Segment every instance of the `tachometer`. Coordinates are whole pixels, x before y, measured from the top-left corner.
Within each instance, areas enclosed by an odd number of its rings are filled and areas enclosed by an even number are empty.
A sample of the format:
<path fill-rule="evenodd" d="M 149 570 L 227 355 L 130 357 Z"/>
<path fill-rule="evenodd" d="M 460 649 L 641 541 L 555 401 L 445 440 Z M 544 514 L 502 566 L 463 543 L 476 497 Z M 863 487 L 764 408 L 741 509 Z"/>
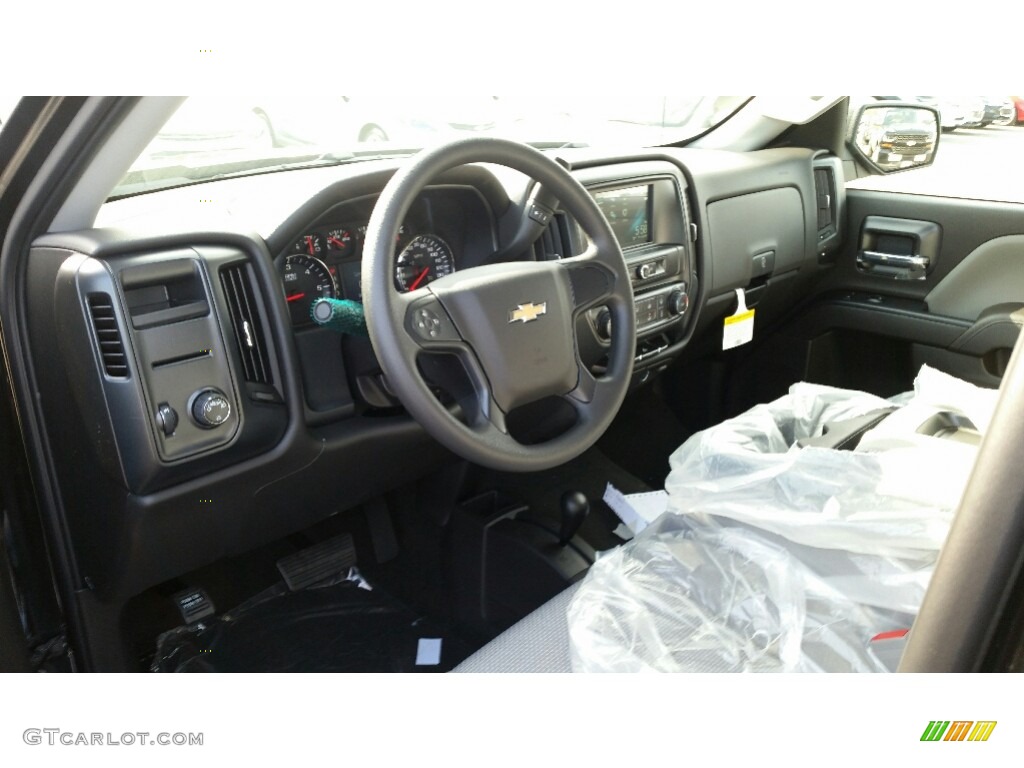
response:
<path fill-rule="evenodd" d="M 435 235 L 418 235 L 401 251 L 396 260 L 396 268 L 395 281 L 396 287 L 401 293 L 414 290 L 454 271 L 454 262 L 452 250 L 445 241 Z"/>
<path fill-rule="evenodd" d="M 282 277 L 293 326 L 299 326 L 311 323 L 310 310 L 312 302 L 318 298 L 337 298 L 337 289 L 335 279 L 328 267 L 319 259 L 303 255 L 292 255 L 285 259 Z"/>

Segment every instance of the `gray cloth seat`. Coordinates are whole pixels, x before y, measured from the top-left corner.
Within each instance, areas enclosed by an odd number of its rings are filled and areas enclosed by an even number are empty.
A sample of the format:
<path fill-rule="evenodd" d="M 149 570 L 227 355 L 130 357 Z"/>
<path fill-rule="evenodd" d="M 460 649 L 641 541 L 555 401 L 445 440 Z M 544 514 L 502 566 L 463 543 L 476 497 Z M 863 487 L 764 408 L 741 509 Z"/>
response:
<path fill-rule="evenodd" d="M 567 613 L 570 602 L 578 588 L 578 583 L 568 588 L 528 615 L 457 666 L 453 672 L 484 673 L 508 672 L 529 673 L 567 673 L 572 671 Z"/>

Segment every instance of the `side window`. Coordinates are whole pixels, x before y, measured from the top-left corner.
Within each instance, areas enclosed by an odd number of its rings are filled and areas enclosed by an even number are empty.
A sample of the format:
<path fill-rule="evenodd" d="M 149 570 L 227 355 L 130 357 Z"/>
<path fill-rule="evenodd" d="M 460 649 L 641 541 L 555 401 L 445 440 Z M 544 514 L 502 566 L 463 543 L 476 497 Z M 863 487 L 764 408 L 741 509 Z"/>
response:
<path fill-rule="evenodd" d="M 0 94 L 0 135 L 4 132 L 5 126 L 7 126 L 11 115 L 22 98 L 21 96 L 11 96 Z M 6 157 L 0 157 L 0 168 L 8 158 Z"/>
<path fill-rule="evenodd" d="M 9 116 L 13 110 L 20 98 L 17 96 L 6 96 L 0 95 L 0 129 L 7 121 Z"/>
<path fill-rule="evenodd" d="M 882 106 L 894 99 L 907 103 L 919 103 L 934 107 L 939 112 L 941 131 L 933 162 L 929 166 L 888 174 L 870 173 L 848 181 L 847 188 L 874 190 L 1002 202 L 1024 202 L 1024 97 L 1002 95 L 949 97 L 929 96 L 871 97 L 851 98 L 850 109 L 851 128 L 861 107 L 869 104 Z"/>

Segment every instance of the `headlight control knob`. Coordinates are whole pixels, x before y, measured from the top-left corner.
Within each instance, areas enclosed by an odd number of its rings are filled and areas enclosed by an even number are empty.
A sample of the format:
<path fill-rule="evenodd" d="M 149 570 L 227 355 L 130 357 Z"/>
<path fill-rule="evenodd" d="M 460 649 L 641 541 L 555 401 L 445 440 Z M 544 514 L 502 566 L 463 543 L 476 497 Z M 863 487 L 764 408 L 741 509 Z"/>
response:
<path fill-rule="evenodd" d="M 178 424 L 178 414 L 167 402 L 159 404 L 156 414 L 156 420 L 159 427 L 165 436 L 169 437 L 173 435 L 177 428 Z"/>
<path fill-rule="evenodd" d="M 219 390 L 212 388 L 208 388 L 199 391 L 193 397 L 190 410 L 192 418 L 198 426 L 207 429 L 212 429 L 226 422 L 231 414 L 231 405 L 226 396 Z"/>

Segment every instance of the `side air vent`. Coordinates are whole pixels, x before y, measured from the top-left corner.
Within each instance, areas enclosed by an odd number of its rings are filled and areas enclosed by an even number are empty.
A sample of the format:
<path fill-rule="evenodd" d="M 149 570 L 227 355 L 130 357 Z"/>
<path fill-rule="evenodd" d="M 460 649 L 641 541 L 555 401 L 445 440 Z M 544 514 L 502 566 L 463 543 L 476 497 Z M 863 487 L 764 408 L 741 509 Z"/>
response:
<path fill-rule="evenodd" d="M 573 255 L 573 250 L 568 218 L 564 213 L 556 213 L 542 234 L 534 244 L 534 254 L 537 261 L 544 261 L 557 260 Z"/>
<path fill-rule="evenodd" d="M 835 187 L 832 168 L 814 168 L 814 177 L 816 196 L 817 218 L 817 228 L 820 240 L 826 239 L 835 233 Z"/>
<path fill-rule="evenodd" d="M 271 384 L 271 374 L 266 344 L 263 334 L 263 325 L 259 317 L 252 284 L 245 265 L 237 265 L 223 269 L 220 274 L 221 282 L 228 306 L 235 337 L 243 364 L 245 380 L 250 383 L 263 384 Z"/>
<path fill-rule="evenodd" d="M 128 364 L 112 301 L 109 295 L 102 293 L 93 293 L 88 295 L 88 305 L 97 342 L 99 346 L 105 372 L 110 378 L 128 379 Z"/>
<path fill-rule="evenodd" d="M 816 154 L 812 164 L 816 214 L 814 216 L 817 234 L 816 246 L 818 264 L 833 263 L 842 244 L 842 231 L 845 225 L 845 203 L 844 172 L 842 161 L 837 157 L 822 151 Z"/>

